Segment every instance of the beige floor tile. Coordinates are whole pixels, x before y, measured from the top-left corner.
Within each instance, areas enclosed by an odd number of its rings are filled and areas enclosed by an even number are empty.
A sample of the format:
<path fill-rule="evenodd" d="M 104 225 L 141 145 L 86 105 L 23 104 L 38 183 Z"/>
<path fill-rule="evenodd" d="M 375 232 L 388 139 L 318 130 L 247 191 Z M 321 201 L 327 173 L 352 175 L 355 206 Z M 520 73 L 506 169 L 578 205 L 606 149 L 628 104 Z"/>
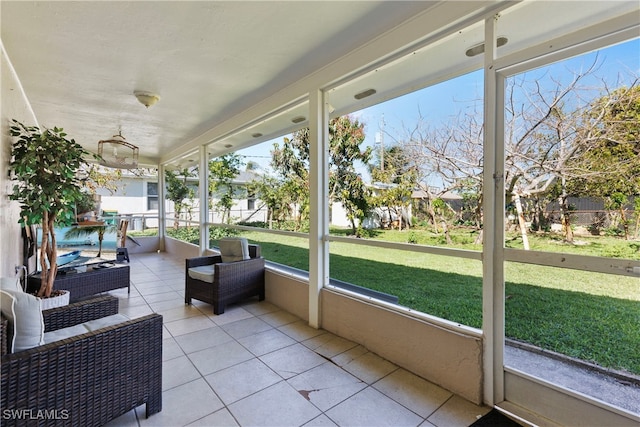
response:
<path fill-rule="evenodd" d="M 189 427 L 194 427 L 198 426 L 205 427 L 219 426 L 230 427 L 235 427 L 239 425 L 228 410 L 224 408 L 216 412 L 200 419 L 192 423 L 188 424 Z"/>
<path fill-rule="evenodd" d="M 336 427 L 338 426 L 325 415 L 321 413 L 321 415 L 313 419 L 304 425 L 304 427 Z"/>
<path fill-rule="evenodd" d="M 118 312 L 130 318 L 136 318 L 144 316 L 153 313 L 153 310 L 149 306 L 145 304 L 146 305 L 140 305 L 129 307 L 121 307 Z"/>
<path fill-rule="evenodd" d="M 172 299 L 168 300 L 155 302 L 149 304 L 153 310 L 158 311 L 169 310 L 179 308 L 184 308 L 188 310 L 193 310 L 194 312 L 201 313 L 193 306 L 184 304 L 184 299 Z"/>
<path fill-rule="evenodd" d="M 200 311 L 193 307 L 182 304 L 182 305 L 175 308 L 171 308 L 163 309 L 152 308 L 156 312 L 162 315 L 164 322 L 170 322 L 175 320 L 179 320 L 203 315 Z"/>
<path fill-rule="evenodd" d="M 255 317 L 250 318 L 219 326 L 226 332 L 236 340 L 263 332 L 272 328 L 269 324 Z"/>
<path fill-rule="evenodd" d="M 202 310 L 219 326 L 254 317 L 254 316 L 243 308 L 238 306 L 233 306 L 226 307 L 225 312 L 220 315 L 215 315 L 213 312 L 213 306 L 209 305 L 209 310 Z"/>
<path fill-rule="evenodd" d="M 119 307 L 121 308 L 137 306 L 142 305 L 147 305 L 147 303 L 144 299 L 143 297 L 130 295 L 129 297 L 121 295 L 118 295 L 119 301 Z M 134 290 L 131 291 L 134 292 Z"/>
<path fill-rule="evenodd" d="M 320 415 L 320 411 L 303 397 L 289 386 L 286 382 L 282 381 L 270 387 L 232 404 L 228 408 L 240 425 L 257 427 L 264 426 L 300 426 Z"/>
<path fill-rule="evenodd" d="M 325 331 L 318 329 L 313 328 L 308 325 L 306 321 L 300 320 L 300 321 L 284 325 L 278 328 L 282 332 L 296 340 L 300 342 L 304 341 L 325 333 Z"/>
<path fill-rule="evenodd" d="M 396 365 L 388 361 L 373 353 L 369 352 L 354 359 L 342 367 L 344 369 L 368 384 L 372 384 L 389 374 L 398 368 Z"/>
<path fill-rule="evenodd" d="M 214 326 L 209 328 L 182 335 L 176 337 L 176 341 L 183 351 L 187 354 L 202 350 L 229 342 L 234 339 L 230 336 L 219 327 Z"/>
<path fill-rule="evenodd" d="M 444 404 L 452 395 L 452 393 L 409 372 L 403 369 L 399 369 L 372 385 L 376 389 L 424 418 L 428 418 L 431 414 Z"/>
<path fill-rule="evenodd" d="M 276 329 L 272 329 L 237 340 L 241 344 L 255 355 L 259 356 L 296 344 L 296 341 Z"/>
<path fill-rule="evenodd" d="M 189 354 L 188 356 L 202 375 L 207 375 L 249 360 L 254 357 L 251 353 L 235 341 L 226 343 Z"/>
<path fill-rule="evenodd" d="M 267 354 L 260 357 L 263 362 L 281 376 L 282 378 L 287 379 L 320 365 L 325 362 L 324 358 L 300 344 L 296 344 Z"/>
<path fill-rule="evenodd" d="M 280 308 L 266 301 L 259 302 L 257 298 L 253 298 L 255 299 L 245 301 L 239 304 L 241 306 L 247 311 L 256 316 L 263 315 L 272 312 L 281 310 Z"/>
<path fill-rule="evenodd" d="M 111 421 L 104 425 L 104 427 L 138 427 L 138 422 L 135 410 L 131 410 L 123 415 Z M 144 413 L 144 411 L 141 412 Z"/>
<path fill-rule="evenodd" d="M 163 292 L 155 293 L 146 293 L 142 292 L 142 295 L 149 305 L 151 305 L 154 303 L 166 301 L 180 301 L 180 295 L 175 292 L 171 290 L 167 293 L 167 288 L 163 288 Z"/>
<path fill-rule="evenodd" d="M 300 342 L 302 344 L 312 350 L 314 350 L 319 347 L 331 340 L 337 337 L 337 336 L 329 332 L 323 331 L 323 333 L 315 336 L 311 338 Z"/>
<path fill-rule="evenodd" d="M 335 336 L 329 340 L 316 348 L 314 351 L 323 356 L 328 358 L 332 358 L 349 350 L 356 347 L 358 344 L 340 337 Z"/>
<path fill-rule="evenodd" d="M 454 395 L 441 407 L 426 420 L 438 427 L 467 427 L 477 420 L 479 416 L 485 415 L 491 408 L 476 405 L 458 396 Z"/>
<path fill-rule="evenodd" d="M 419 416 L 371 387 L 370 386 L 326 412 L 327 416 L 338 425 L 343 426 L 391 426 L 395 427 L 408 426 L 417 426 L 424 420 Z"/>
<path fill-rule="evenodd" d="M 368 353 L 368 351 L 364 346 L 358 345 L 351 349 L 346 351 L 331 358 L 332 362 L 339 366 L 343 367 L 359 357 L 363 355 Z"/>
<path fill-rule="evenodd" d="M 183 351 L 173 337 L 169 337 L 171 338 L 163 339 L 162 358 L 163 362 L 169 360 L 185 355 Z"/>
<path fill-rule="evenodd" d="M 288 380 L 289 384 L 322 411 L 326 411 L 357 393 L 367 386 L 364 382 L 346 372 L 328 361 L 321 365 L 307 371 Z"/>
<path fill-rule="evenodd" d="M 274 327 L 279 327 L 291 323 L 300 321 L 301 319 L 294 315 L 282 310 L 260 315 L 259 318 Z"/>
<path fill-rule="evenodd" d="M 170 389 L 175 387 L 195 380 L 201 378 L 201 375 L 187 356 L 183 356 L 163 362 L 162 381 L 162 387 L 163 391 Z"/>
<path fill-rule="evenodd" d="M 440 388 L 375 355 L 362 346 L 322 330 L 309 327 L 307 322 L 267 302 L 258 302 L 256 298 L 226 307 L 225 314 L 214 316 L 212 305 L 194 299 L 191 305 L 184 305 L 184 260 L 141 253 L 132 259 L 131 294 L 122 289 L 112 292 L 120 301 L 120 311 L 134 318 L 156 311 L 163 315 L 163 411 L 146 420 L 144 416 L 144 405 L 112 421 L 108 426 L 261 426 L 333 426 L 418 425 L 422 427 L 467 426 L 490 409 L 475 405 Z"/>
<path fill-rule="evenodd" d="M 163 322 L 169 332 L 175 337 L 200 330 L 206 329 L 216 326 L 210 319 L 205 316 L 197 316 L 189 318 L 177 320 L 169 322 Z"/>
<path fill-rule="evenodd" d="M 201 378 L 196 380 L 168 390 L 163 392 L 163 408 L 161 412 L 154 414 L 146 420 L 144 417 L 144 410 L 138 411 L 141 407 L 137 408 L 137 411 L 141 426 L 159 427 L 166 426 L 170 427 L 183 426 L 202 418 L 223 408 L 223 404 L 218 398 L 205 380 Z"/>
<path fill-rule="evenodd" d="M 228 368 L 219 371 L 204 377 L 223 402 L 228 405 L 279 382 L 283 379 L 262 362 L 255 358 Z"/>

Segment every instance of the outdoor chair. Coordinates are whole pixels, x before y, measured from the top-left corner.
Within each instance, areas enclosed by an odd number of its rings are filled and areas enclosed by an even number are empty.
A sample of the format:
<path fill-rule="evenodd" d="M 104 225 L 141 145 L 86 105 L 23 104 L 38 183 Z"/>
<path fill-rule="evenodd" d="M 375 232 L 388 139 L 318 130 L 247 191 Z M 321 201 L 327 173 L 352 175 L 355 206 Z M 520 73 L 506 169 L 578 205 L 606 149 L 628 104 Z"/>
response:
<path fill-rule="evenodd" d="M 118 299 L 112 296 L 103 296 L 44 311 L 29 327 L 39 329 L 33 348 L 24 347 L 26 340 L 16 340 L 13 336 L 26 332 L 13 328 L 11 315 L 5 318 L 7 294 L 3 291 L 3 314 L 0 324 L 0 338 L 2 345 L 1 368 L 1 395 L 0 406 L 3 410 L 2 425 L 60 425 L 93 426 L 102 425 L 145 403 L 147 417 L 162 410 L 162 315 L 153 314 L 130 320 L 118 314 Z M 18 303 L 14 302 L 13 318 L 18 320 Z M 50 343 L 38 345 L 38 340 Z M 16 345 L 16 351 L 12 352 L 12 345 Z"/>
<path fill-rule="evenodd" d="M 265 269 L 265 260 L 260 255 L 260 246 L 246 243 L 244 239 L 220 239 L 220 255 L 206 256 L 186 259 L 185 278 L 185 304 L 191 304 L 192 298 L 212 304 L 216 315 L 224 313 L 226 305 L 257 295 L 261 302 L 265 297 L 264 275 Z M 230 254 L 225 253 L 228 246 L 235 246 Z M 243 255 L 238 249 L 237 245 L 244 246 Z"/>

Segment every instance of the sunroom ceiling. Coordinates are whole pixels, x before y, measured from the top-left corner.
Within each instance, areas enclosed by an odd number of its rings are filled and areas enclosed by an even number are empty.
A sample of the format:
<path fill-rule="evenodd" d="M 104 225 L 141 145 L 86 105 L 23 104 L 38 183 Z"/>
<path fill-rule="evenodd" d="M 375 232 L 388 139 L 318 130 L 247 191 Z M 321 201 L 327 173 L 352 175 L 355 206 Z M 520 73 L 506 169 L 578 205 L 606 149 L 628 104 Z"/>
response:
<path fill-rule="evenodd" d="M 96 152 L 98 140 L 109 138 L 120 130 L 126 139 L 140 147 L 141 157 L 153 161 L 255 103 L 322 67 L 428 7 L 430 2 L 342 1 L 196 1 L 60 2 L 56 1 L 14 2 L 4 0 L 0 3 L 2 41 L 40 124 L 45 127 L 60 126 L 84 146 Z M 134 89 L 158 93 L 162 99 L 148 110 L 135 100 Z"/>
<path fill-rule="evenodd" d="M 250 2 L 246 1 L 146 2 L 12 2 L 3 0 L 0 5 L 2 43 L 41 126 L 60 126 L 90 151 L 97 151 L 97 141 L 119 133 L 140 147 L 141 161 L 152 165 L 168 154 L 208 141 L 208 133 L 216 126 L 372 41 L 378 36 L 421 13 L 439 13 L 443 2 L 349 1 L 316 1 Z M 421 44 L 398 51 L 390 64 L 355 64 L 359 72 L 334 85 L 328 95 L 335 114 L 349 112 L 482 67 L 482 56 L 468 57 L 464 51 L 483 41 L 483 26 L 460 20 L 458 31 L 447 34 L 425 28 Z M 637 2 L 525 1 L 501 12 L 498 34 L 507 38 L 509 42 L 498 50 L 501 54 L 511 53 L 638 8 Z M 260 142 L 307 124 L 308 108 L 305 99 L 283 106 L 269 119 L 247 117 L 254 122 L 244 130 L 226 136 L 209 147 L 212 156 Z M 479 10 L 514 5 L 498 1 L 447 2 L 447 9 L 459 8 L 461 17 L 469 12 L 469 5 Z M 132 95 L 135 90 L 156 92 L 162 99 L 148 110 Z M 353 95 L 375 88 L 375 95 L 357 100 Z"/>

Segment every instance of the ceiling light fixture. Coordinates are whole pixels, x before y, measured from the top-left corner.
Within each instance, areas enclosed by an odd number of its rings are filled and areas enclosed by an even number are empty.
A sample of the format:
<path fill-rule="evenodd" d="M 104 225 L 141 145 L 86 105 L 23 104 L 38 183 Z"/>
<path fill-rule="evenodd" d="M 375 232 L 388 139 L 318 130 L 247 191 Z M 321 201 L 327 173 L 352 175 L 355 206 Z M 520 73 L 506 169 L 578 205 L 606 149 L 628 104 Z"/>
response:
<path fill-rule="evenodd" d="M 292 122 L 296 124 L 299 123 L 304 122 L 306 119 L 306 117 L 302 116 L 296 116 L 291 119 Z"/>
<path fill-rule="evenodd" d="M 98 154 L 101 158 L 100 164 L 108 167 L 122 169 L 132 169 L 138 167 L 139 148 L 132 144 L 128 143 L 122 135 L 121 136 L 121 130 L 118 135 L 114 135 L 110 140 L 100 140 L 98 143 Z"/>
<path fill-rule="evenodd" d="M 137 91 L 137 90 L 133 92 L 135 96 L 141 104 L 148 108 L 158 102 L 160 98 L 159 96 L 150 92 L 144 91 Z"/>
<path fill-rule="evenodd" d="M 255 138 L 257 138 L 263 136 L 263 134 L 258 132 L 257 133 L 253 133 L 251 136 Z"/>

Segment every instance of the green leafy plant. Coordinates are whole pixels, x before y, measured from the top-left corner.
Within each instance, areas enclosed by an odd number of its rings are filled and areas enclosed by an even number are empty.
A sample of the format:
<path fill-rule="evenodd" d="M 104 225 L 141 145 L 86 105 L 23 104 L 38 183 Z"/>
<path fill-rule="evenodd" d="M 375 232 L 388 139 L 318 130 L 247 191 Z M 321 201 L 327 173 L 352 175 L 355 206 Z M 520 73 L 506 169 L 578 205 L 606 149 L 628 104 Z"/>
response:
<path fill-rule="evenodd" d="M 51 295 L 57 270 L 57 248 L 54 224 L 65 226 L 75 221 L 73 205 L 83 199 L 83 178 L 79 177 L 79 172 L 85 164 L 85 157 L 92 155 L 72 139 L 68 139 L 62 128 L 43 129 L 33 126 L 27 126 L 13 119 L 10 134 L 17 139 L 12 145 L 9 171 L 15 182 L 10 199 L 20 203 L 20 223 L 27 226 L 40 224 L 42 228 L 42 238 L 39 261 L 42 273 L 42 284 L 37 294 L 41 297 L 47 297 Z"/>

